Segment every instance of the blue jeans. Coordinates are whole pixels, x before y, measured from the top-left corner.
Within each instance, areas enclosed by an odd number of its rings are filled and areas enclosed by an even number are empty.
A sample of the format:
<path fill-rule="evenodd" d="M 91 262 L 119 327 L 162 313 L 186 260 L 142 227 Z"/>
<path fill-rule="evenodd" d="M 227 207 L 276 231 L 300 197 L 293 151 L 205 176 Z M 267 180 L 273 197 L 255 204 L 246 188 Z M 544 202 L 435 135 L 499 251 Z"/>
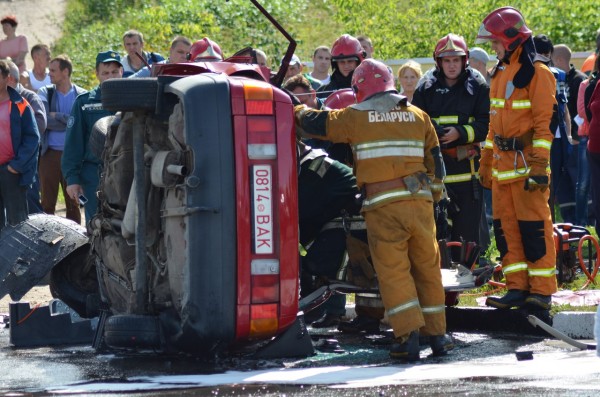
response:
<path fill-rule="evenodd" d="M 8 224 L 14 226 L 28 218 L 27 195 L 27 186 L 20 186 L 20 174 L 14 174 L 8 171 L 6 163 L 0 166 L 0 230 Z"/>
<path fill-rule="evenodd" d="M 588 211 L 588 203 L 590 200 L 590 172 L 587 154 L 587 149 L 588 137 L 581 137 L 580 142 L 577 149 L 578 153 L 578 170 L 576 192 L 576 225 L 585 226 L 589 224 Z"/>

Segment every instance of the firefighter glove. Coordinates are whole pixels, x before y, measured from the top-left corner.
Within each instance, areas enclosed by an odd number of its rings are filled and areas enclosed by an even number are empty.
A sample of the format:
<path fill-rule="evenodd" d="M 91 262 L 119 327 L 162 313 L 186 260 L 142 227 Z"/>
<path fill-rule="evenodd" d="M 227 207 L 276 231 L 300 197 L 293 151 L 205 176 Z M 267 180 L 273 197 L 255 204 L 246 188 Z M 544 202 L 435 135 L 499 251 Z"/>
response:
<path fill-rule="evenodd" d="M 480 167 L 478 171 L 479 173 L 479 182 L 484 188 L 491 189 L 492 185 L 492 159 L 491 155 L 485 156 L 482 155 L 480 162 Z"/>
<path fill-rule="evenodd" d="M 547 173 L 545 164 L 539 164 L 531 164 L 531 167 L 528 178 L 525 181 L 524 189 L 529 191 L 540 190 L 541 192 L 545 192 L 549 185 L 549 178 Z"/>
<path fill-rule="evenodd" d="M 530 175 L 525 181 L 524 189 L 529 191 L 540 190 L 541 192 L 545 192 L 549 185 L 549 180 L 548 176 L 536 176 Z"/>

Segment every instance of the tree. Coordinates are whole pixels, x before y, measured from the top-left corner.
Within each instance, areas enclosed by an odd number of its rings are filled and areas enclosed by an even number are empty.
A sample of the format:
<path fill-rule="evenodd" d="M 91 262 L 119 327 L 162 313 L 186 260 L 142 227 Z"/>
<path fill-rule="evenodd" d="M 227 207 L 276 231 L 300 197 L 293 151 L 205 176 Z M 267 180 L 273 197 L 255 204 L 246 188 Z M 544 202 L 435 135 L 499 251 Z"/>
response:
<path fill-rule="evenodd" d="M 469 45 L 473 45 L 479 27 L 482 21 L 490 11 L 505 5 L 505 2 L 494 0 L 455 0 L 450 3 L 446 0 L 416 0 L 406 1 L 378 0 L 331 0 L 338 10 L 335 16 L 352 35 L 368 34 L 376 44 L 378 57 L 384 59 L 392 59 L 430 56 L 438 39 L 449 33 L 455 33 L 463 36 Z M 525 1 L 515 1 L 511 4 L 521 10 L 529 27 L 533 30 L 534 34 L 545 33 L 556 43 L 565 43 L 575 50 L 581 51 L 594 48 L 597 25 L 597 4 L 589 0 L 578 1 L 575 8 L 573 3 L 564 1 L 539 0 L 535 2 Z"/>

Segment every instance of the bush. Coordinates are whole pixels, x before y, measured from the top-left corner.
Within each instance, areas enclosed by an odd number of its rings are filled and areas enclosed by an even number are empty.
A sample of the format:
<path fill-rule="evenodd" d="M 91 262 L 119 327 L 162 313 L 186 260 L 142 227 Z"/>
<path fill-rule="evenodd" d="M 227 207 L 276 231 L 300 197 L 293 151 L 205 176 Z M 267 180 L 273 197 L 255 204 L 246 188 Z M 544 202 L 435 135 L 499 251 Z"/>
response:
<path fill-rule="evenodd" d="M 248 46 L 261 49 L 270 54 L 283 54 L 287 46 L 287 41 L 250 2 L 239 0 L 232 1 L 190 0 L 160 0 L 148 1 L 126 0 L 101 0 L 92 2 L 84 0 L 71 0 L 68 5 L 63 37 L 56 43 L 53 53 L 67 53 L 74 62 L 75 72 L 72 79 L 79 85 L 89 88 L 97 84 L 94 71 L 95 57 L 98 52 L 111 49 L 123 54 L 122 34 L 129 29 L 136 29 L 144 34 L 145 50 L 157 52 L 167 57 L 170 41 L 177 35 L 184 35 L 194 41 L 207 36 L 219 43 L 226 56 L 231 55 L 238 50 Z M 291 26 L 301 24 L 308 6 L 308 0 L 297 0 L 293 2 L 285 2 L 281 0 L 270 0 L 266 9 L 287 29 Z"/>

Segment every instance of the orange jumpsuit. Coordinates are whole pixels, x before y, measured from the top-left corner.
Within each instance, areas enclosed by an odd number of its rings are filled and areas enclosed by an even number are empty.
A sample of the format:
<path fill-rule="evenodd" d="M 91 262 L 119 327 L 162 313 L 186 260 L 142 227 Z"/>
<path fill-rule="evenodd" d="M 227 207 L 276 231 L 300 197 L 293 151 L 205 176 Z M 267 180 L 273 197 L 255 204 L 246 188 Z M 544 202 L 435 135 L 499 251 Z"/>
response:
<path fill-rule="evenodd" d="M 491 176 L 494 224 L 496 243 L 501 255 L 503 271 L 505 275 L 508 289 L 515 289 L 548 296 L 557 291 L 553 231 L 550 209 L 548 205 L 549 189 L 544 192 L 539 190 L 529 191 L 524 189 L 525 182 L 532 168 L 549 176 L 549 159 L 553 135 L 549 128 L 555 103 L 555 80 L 551 71 L 541 62 L 534 62 L 535 72 L 528 85 L 523 88 L 516 88 L 512 83 L 515 75 L 521 66 L 518 59 L 523 48 L 519 47 L 511 56 L 508 64 L 502 63 L 491 80 L 490 93 L 490 127 L 480 162 L 480 174 L 485 181 L 486 175 Z M 511 150 L 501 151 L 494 136 L 505 138 L 519 137 L 524 146 L 522 151 Z"/>
<path fill-rule="evenodd" d="M 437 164 L 441 164 L 438 138 L 427 114 L 416 107 L 407 104 L 406 99 L 399 101 L 400 96 L 387 93 L 395 106 L 385 111 L 377 111 L 368 100 L 341 110 L 327 111 L 311 110 L 301 106 L 296 107 L 297 125 L 311 137 L 350 144 L 354 153 L 357 184 L 369 191 L 370 186 L 382 187 L 381 183 L 390 182 L 388 188 L 378 189 L 372 194 L 368 193 L 363 205 L 363 213 L 365 218 L 371 255 L 378 278 L 382 299 L 396 337 L 406 336 L 412 331 L 419 330 L 422 335 L 443 335 L 446 329 L 445 316 L 445 296 L 441 280 L 439 251 L 435 236 L 435 226 L 432 208 L 432 192 L 439 193 L 443 187 L 439 178 L 435 179 Z M 425 173 L 433 183 L 421 185 L 411 193 L 407 186 L 394 186 L 393 182 L 416 173 Z"/>

